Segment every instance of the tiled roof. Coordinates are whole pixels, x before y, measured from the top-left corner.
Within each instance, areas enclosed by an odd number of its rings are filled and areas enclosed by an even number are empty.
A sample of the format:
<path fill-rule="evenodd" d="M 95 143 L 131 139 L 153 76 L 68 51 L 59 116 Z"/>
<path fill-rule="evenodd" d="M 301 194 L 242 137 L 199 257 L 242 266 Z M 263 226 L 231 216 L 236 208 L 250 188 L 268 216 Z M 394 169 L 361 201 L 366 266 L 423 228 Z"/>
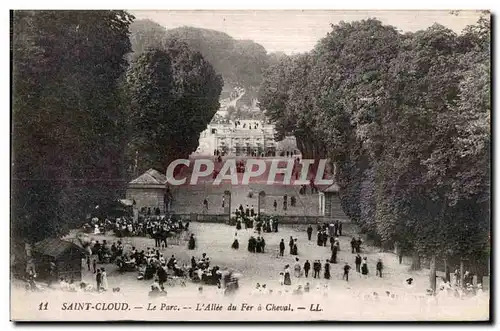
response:
<path fill-rule="evenodd" d="M 130 184 L 165 184 L 167 180 L 166 176 L 158 171 L 154 169 L 150 169 L 143 174 L 130 182 Z"/>
<path fill-rule="evenodd" d="M 327 193 L 334 192 L 339 192 L 340 187 L 335 183 L 333 184 L 322 191 L 323 192 Z"/>

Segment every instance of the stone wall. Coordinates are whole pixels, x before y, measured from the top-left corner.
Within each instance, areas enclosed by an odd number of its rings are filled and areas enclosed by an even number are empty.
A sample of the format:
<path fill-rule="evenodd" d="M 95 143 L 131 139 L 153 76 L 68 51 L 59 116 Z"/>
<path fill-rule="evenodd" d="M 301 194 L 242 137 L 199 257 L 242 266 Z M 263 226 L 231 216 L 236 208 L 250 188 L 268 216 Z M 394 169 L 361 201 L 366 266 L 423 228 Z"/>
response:
<path fill-rule="evenodd" d="M 164 188 L 128 188 L 126 194 L 126 198 L 132 200 L 136 200 L 136 206 L 139 210 L 143 207 L 149 207 L 154 208 L 159 207 L 162 213 L 164 212 L 164 204 L 163 200 L 164 194 Z"/>
<path fill-rule="evenodd" d="M 204 214 L 194 213 L 188 214 L 184 213 L 182 214 L 176 214 L 177 217 L 184 220 L 189 220 L 193 222 L 218 223 L 226 223 L 230 220 L 227 214 Z M 310 224 L 329 223 L 333 220 L 329 217 L 317 216 L 294 216 L 288 215 L 286 216 L 278 216 L 280 224 Z"/>

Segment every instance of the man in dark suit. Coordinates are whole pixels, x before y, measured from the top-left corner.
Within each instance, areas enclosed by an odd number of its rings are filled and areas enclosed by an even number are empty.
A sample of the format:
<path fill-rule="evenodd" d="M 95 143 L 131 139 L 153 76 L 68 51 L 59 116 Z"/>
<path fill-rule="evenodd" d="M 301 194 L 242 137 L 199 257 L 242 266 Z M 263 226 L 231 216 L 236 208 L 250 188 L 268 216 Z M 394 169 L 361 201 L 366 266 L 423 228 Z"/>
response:
<path fill-rule="evenodd" d="M 358 253 L 355 258 L 356 272 L 360 273 L 360 268 L 362 261 L 362 259 L 359 253 Z"/>
<path fill-rule="evenodd" d="M 311 267 L 310 263 L 307 259 L 304 265 L 305 278 L 306 277 L 308 277 L 308 274 Z"/>
<path fill-rule="evenodd" d="M 347 282 L 348 281 L 349 271 L 351 267 L 349 266 L 348 262 L 346 262 L 344 267 L 343 280 L 344 278 Z"/>
<path fill-rule="evenodd" d="M 283 256 L 284 255 L 285 247 L 284 239 L 281 239 L 281 241 L 279 245 L 280 255 L 281 256 Z"/>
<path fill-rule="evenodd" d="M 316 260 L 313 264 L 314 275 L 312 276 L 315 278 L 320 278 L 320 276 L 321 264 L 319 260 Z"/>
<path fill-rule="evenodd" d="M 310 241 L 311 239 L 313 230 L 311 225 L 309 225 L 307 229 L 308 240 Z"/>

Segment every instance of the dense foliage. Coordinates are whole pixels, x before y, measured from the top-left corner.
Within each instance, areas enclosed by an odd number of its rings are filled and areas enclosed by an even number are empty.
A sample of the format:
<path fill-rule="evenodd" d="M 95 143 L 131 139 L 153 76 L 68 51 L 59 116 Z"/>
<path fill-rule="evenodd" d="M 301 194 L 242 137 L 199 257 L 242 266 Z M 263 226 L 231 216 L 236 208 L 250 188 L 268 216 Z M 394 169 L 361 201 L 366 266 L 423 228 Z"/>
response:
<path fill-rule="evenodd" d="M 199 52 L 192 51 L 185 43 L 174 40 L 169 42 L 161 49 L 152 49 L 142 54 L 132 63 L 127 75 L 127 84 L 131 105 L 130 122 L 130 132 L 131 142 L 128 149 L 134 156 L 136 152 L 139 172 L 146 170 L 151 167 L 164 171 L 170 162 L 178 158 L 185 158 L 197 148 L 200 134 L 206 127 L 219 107 L 219 98 L 222 88 L 223 82 L 220 76 L 216 74 L 213 68 L 202 56 Z"/>
<path fill-rule="evenodd" d="M 309 53 L 290 56 L 280 56 L 264 75 L 259 100 L 281 135 L 294 134 L 305 157 L 327 157 L 336 163 L 336 177 L 341 189 L 341 204 L 347 215 L 384 246 L 390 249 L 396 243 L 404 252 L 426 257 L 435 256 L 445 259 L 462 258 L 474 262 L 484 262 L 488 248 L 490 189 L 490 54 L 489 18 L 486 13 L 476 25 L 468 27 L 459 35 L 437 23 L 424 31 L 404 34 L 374 19 L 338 24 Z"/>
<path fill-rule="evenodd" d="M 82 219 L 97 202 L 115 195 L 122 185 L 123 153 L 125 146 L 126 125 L 119 80 L 128 66 L 125 56 L 130 50 L 128 28 L 133 17 L 122 11 L 14 11 L 12 29 L 13 76 L 12 141 L 12 237 L 22 237 L 32 241 L 64 233 Z"/>
<path fill-rule="evenodd" d="M 138 172 L 153 167 L 163 170 L 170 159 L 186 156 L 197 147 L 199 135 L 219 107 L 219 97 L 223 82 L 199 52 L 193 51 L 184 43 L 172 39 L 166 40 L 158 29 L 133 36 L 134 55 L 129 37 L 129 28 L 134 17 L 123 11 L 14 11 L 12 26 L 13 81 L 12 156 L 12 237 L 32 242 L 49 237 L 60 236 L 83 221 L 97 206 L 124 197 L 124 190 L 134 169 Z M 154 40 L 161 40 L 154 50 Z"/>

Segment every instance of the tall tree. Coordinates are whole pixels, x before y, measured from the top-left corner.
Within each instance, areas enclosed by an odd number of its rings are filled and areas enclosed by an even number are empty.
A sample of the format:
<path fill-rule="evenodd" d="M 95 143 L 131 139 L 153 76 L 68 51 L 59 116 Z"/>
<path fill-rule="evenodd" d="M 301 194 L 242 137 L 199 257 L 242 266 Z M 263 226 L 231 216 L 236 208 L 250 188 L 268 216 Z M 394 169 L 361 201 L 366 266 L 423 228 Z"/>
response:
<path fill-rule="evenodd" d="M 213 68 L 202 56 L 199 52 L 193 52 L 185 43 L 174 40 L 166 42 L 165 48 L 147 51 L 138 57 L 132 64 L 127 74 L 127 84 L 131 100 L 130 133 L 132 141 L 129 147 L 129 152 L 139 154 L 140 170 L 146 170 L 149 166 L 164 171 L 170 162 L 177 158 L 185 158 L 196 149 L 200 134 L 206 127 L 219 107 L 219 96 L 221 92 L 223 83 L 222 78 L 216 74 Z"/>
<path fill-rule="evenodd" d="M 436 267 L 436 259 L 469 259 L 471 266 L 483 264 L 488 252 L 490 134 L 489 20 L 486 13 L 476 25 L 467 27 L 460 36 L 437 23 L 425 30 L 404 34 L 373 19 L 335 25 L 310 53 L 294 57 L 282 57 L 266 72 L 261 89 L 261 100 L 280 132 L 305 132 L 308 139 L 320 136 L 326 154 L 337 163 L 337 181 L 340 186 L 341 204 L 346 214 L 385 247 L 391 248 L 396 241 L 403 252 L 414 252 L 414 266 L 418 266 L 422 255 Z"/>
<path fill-rule="evenodd" d="M 128 28 L 133 17 L 124 11 L 14 11 L 12 24 L 13 82 L 13 106 L 12 229 L 14 236 L 24 238 L 31 242 L 50 236 L 60 235 L 82 220 L 91 207 L 100 201 L 115 198 L 122 188 L 122 166 L 125 128 L 123 111 L 118 83 L 127 66 L 125 56 L 130 50 Z"/>

